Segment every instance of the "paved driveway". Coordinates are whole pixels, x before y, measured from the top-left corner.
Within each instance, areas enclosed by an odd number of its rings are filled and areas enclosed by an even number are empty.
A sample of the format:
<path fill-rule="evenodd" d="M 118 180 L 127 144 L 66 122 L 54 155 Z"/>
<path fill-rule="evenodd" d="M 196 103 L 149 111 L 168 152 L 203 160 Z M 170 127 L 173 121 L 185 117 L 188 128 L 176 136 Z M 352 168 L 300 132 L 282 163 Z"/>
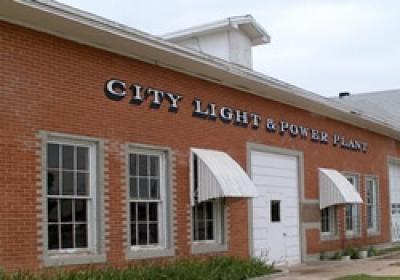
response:
<path fill-rule="evenodd" d="M 341 276 L 360 274 L 365 274 L 377 276 L 400 276 L 400 252 L 389 256 L 379 257 L 371 259 L 346 261 L 331 261 L 317 262 L 308 264 L 304 264 L 297 266 L 289 267 L 288 273 L 276 278 L 278 280 L 285 280 L 294 279 L 303 280 L 326 279 L 334 279 Z"/>

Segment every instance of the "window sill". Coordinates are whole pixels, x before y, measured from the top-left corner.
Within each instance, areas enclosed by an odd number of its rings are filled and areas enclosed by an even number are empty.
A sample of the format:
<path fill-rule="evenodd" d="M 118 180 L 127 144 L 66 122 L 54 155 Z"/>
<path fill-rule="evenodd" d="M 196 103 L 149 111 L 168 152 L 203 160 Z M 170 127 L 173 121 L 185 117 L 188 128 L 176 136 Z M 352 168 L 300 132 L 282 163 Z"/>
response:
<path fill-rule="evenodd" d="M 339 240 L 339 236 L 336 234 L 330 234 L 326 233 L 328 234 L 320 234 L 320 240 L 323 241 L 330 241 Z"/>
<path fill-rule="evenodd" d="M 102 263 L 106 262 L 106 258 L 105 254 L 97 254 L 99 255 L 93 254 L 71 253 L 69 254 L 60 254 L 48 255 L 44 257 L 44 265 L 49 267 L 54 266 L 61 266 L 74 265 L 89 264 Z"/>
<path fill-rule="evenodd" d="M 346 232 L 345 234 L 345 238 L 350 239 L 357 239 L 361 238 L 361 234 L 360 233 L 356 233 Z"/>
<path fill-rule="evenodd" d="M 126 254 L 126 258 L 129 260 L 144 259 L 162 257 L 170 257 L 175 256 L 175 249 L 173 248 L 167 248 L 169 249 L 163 248 L 139 248 L 135 249 L 129 249 Z"/>
<path fill-rule="evenodd" d="M 211 253 L 224 252 L 228 251 L 228 247 L 227 244 L 213 243 L 199 243 L 201 242 L 192 244 L 191 250 L 192 254 L 202 254 Z"/>
<path fill-rule="evenodd" d="M 367 232 L 367 236 L 370 237 L 375 237 L 380 235 L 381 233 L 380 231 L 374 230 L 368 230 Z"/>

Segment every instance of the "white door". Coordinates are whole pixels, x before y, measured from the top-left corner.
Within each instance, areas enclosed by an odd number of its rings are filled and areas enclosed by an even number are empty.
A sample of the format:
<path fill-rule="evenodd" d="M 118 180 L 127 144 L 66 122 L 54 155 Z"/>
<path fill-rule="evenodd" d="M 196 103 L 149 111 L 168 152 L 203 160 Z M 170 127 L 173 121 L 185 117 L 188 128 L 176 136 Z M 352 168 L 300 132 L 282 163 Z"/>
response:
<path fill-rule="evenodd" d="M 259 196 L 253 199 L 252 213 L 253 251 L 253 255 L 257 257 L 264 257 L 269 263 L 274 262 L 277 264 L 295 264 L 300 263 L 299 212 L 298 187 L 298 162 L 297 157 L 257 151 L 251 151 L 251 173 L 252 179 L 256 186 Z"/>
<path fill-rule="evenodd" d="M 392 242 L 400 242 L 400 164 L 390 163 L 389 166 L 389 185 L 390 189 L 391 221 L 391 230 Z"/>

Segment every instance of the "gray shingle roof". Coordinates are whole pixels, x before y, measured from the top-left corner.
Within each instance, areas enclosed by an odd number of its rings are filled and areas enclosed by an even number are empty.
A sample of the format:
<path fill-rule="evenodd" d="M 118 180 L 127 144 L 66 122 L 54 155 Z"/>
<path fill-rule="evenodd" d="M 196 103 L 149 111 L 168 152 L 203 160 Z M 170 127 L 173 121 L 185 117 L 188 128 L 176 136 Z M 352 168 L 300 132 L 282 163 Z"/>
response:
<path fill-rule="evenodd" d="M 339 102 L 347 105 L 352 107 L 357 112 L 365 114 L 375 119 L 380 120 L 389 124 L 395 127 L 400 131 L 400 88 L 395 90 L 381 91 L 376 92 L 372 92 L 357 94 L 352 95 L 341 98 L 334 98 Z"/>

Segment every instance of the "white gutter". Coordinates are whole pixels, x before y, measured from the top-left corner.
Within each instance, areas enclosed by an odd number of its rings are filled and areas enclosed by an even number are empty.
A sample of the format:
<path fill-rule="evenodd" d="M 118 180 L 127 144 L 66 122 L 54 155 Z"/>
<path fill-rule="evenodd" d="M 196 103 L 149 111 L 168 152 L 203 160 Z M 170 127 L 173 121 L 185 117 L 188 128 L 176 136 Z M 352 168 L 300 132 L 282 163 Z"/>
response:
<path fill-rule="evenodd" d="M 400 140 L 400 131 L 391 125 L 373 118 L 365 114 L 359 113 L 352 108 L 281 81 L 214 57 L 185 48 L 140 31 L 65 5 L 54 1 L 36 0 L 1 0 L 0 5 L 0 19 L 6 21 L 87 45 L 171 69 L 233 88 L 296 107 L 324 116 L 341 121 Z"/>

